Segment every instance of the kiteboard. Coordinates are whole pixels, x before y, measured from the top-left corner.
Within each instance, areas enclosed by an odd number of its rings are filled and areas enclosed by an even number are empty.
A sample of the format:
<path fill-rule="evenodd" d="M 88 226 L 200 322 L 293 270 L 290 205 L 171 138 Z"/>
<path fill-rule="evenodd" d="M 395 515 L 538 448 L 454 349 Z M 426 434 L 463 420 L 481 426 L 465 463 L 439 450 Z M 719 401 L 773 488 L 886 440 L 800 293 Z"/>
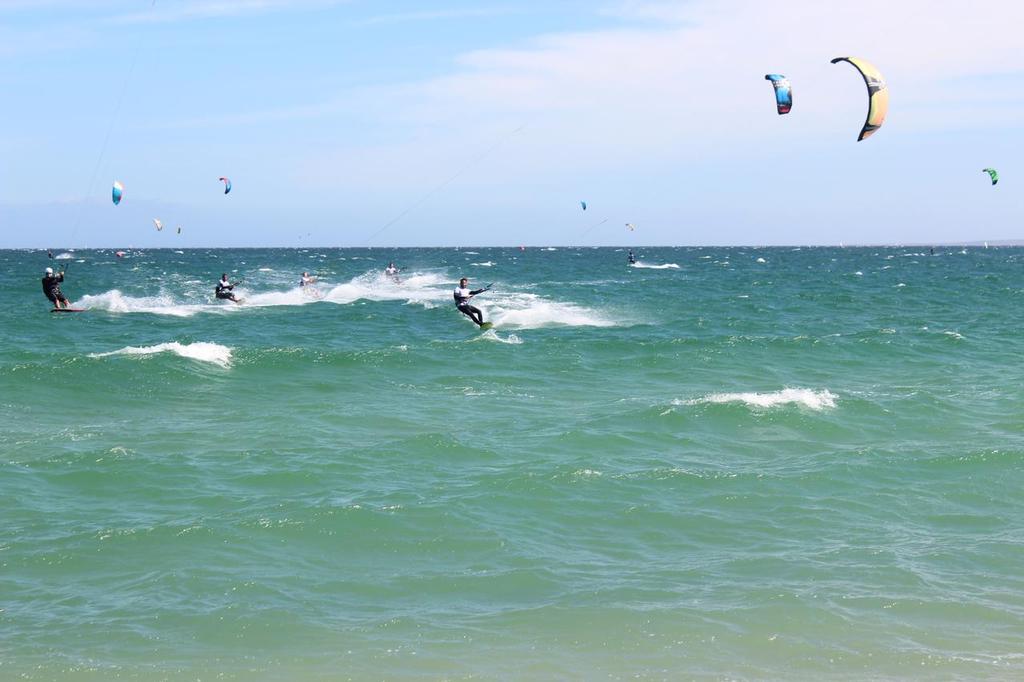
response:
<path fill-rule="evenodd" d="M 71 313 L 84 312 L 88 309 L 70 308 L 54 308 L 50 311 L 53 313 Z"/>
<path fill-rule="evenodd" d="M 493 323 L 489 322 L 485 322 L 479 327 L 481 331 L 489 330 L 490 329 L 494 326 Z"/>

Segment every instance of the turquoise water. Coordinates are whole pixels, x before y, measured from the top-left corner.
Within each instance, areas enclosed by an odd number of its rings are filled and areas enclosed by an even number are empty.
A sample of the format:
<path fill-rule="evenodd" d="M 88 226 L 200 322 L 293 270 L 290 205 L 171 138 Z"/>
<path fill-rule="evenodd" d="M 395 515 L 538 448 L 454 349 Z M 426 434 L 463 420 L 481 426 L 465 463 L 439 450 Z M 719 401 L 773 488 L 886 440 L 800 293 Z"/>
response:
<path fill-rule="evenodd" d="M 643 267 L 627 267 L 622 249 L 213 250 L 70 253 L 66 293 L 88 313 L 52 316 L 38 286 L 46 252 L 0 251 L 0 560 L 0 678 L 49 680 L 622 679 L 1010 679 L 1024 677 L 1024 411 L 1021 323 L 1024 313 L 1024 249 L 885 248 L 637 249 Z M 496 329 L 482 334 L 451 305 L 451 288 L 461 273 L 495 288 L 477 299 Z M 242 306 L 212 301 L 212 284 L 225 269 L 241 280 Z M 294 286 L 303 269 L 321 276 L 312 296 Z M 398 285 L 377 274 L 390 259 L 405 270 Z"/>

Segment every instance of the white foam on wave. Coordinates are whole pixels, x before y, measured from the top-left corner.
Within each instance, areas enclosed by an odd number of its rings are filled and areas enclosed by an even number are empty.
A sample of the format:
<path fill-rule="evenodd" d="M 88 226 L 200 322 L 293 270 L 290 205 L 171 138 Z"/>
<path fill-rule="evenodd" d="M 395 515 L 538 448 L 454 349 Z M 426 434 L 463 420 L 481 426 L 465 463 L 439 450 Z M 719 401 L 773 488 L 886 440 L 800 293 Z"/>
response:
<path fill-rule="evenodd" d="M 299 306 L 322 301 L 338 304 L 346 304 L 361 300 L 377 301 L 398 300 L 421 304 L 429 308 L 442 304 L 450 295 L 447 277 L 432 273 L 413 274 L 396 283 L 382 273 L 375 270 L 335 286 L 296 287 L 286 290 L 254 293 L 239 288 L 234 291 L 243 301 L 241 305 L 215 300 L 211 297 L 192 302 L 184 302 L 164 293 L 158 295 L 138 297 L 127 295 L 116 289 L 95 295 L 87 295 L 76 301 L 81 307 L 118 313 L 146 313 L 179 317 L 189 317 L 202 312 L 222 313 L 239 311 L 255 307 Z"/>
<path fill-rule="evenodd" d="M 398 300 L 422 305 L 431 308 L 442 302 L 451 295 L 447 288 L 450 283 L 447 277 L 434 273 L 415 273 L 402 277 L 397 283 L 379 271 L 373 271 L 336 286 L 324 292 L 323 300 L 338 304 L 348 304 L 358 300 L 381 301 Z"/>
<path fill-rule="evenodd" d="M 54 260 L 70 260 L 74 258 L 74 254 L 68 252 L 64 252 L 54 256 Z"/>
<path fill-rule="evenodd" d="M 481 267 L 491 267 L 495 265 L 495 263 L 491 261 L 484 261 L 486 262 L 472 263 L 471 264 L 471 265 Z"/>
<path fill-rule="evenodd" d="M 253 307 L 294 306 L 303 305 L 323 299 L 323 294 L 321 290 L 313 285 L 307 287 L 296 287 L 283 291 L 273 291 L 246 295 L 242 297 L 243 301 L 242 307 L 248 306 Z"/>
<path fill-rule="evenodd" d="M 337 304 L 349 304 L 360 300 L 373 301 L 388 301 L 395 300 L 421 304 L 427 307 L 434 307 L 448 296 L 447 288 L 448 282 L 446 277 L 432 273 L 413 273 L 396 282 L 381 272 L 373 270 L 341 284 L 331 285 L 320 284 L 306 287 L 295 287 L 288 290 L 246 294 L 241 308 L 251 307 L 298 306 L 321 301 Z"/>
<path fill-rule="evenodd" d="M 177 342 L 169 342 L 148 346 L 138 347 L 130 346 L 114 351 L 90 354 L 90 358 L 99 358 L 124 355 L 131 356 L 145 356 L 168 352 L 173 353 L 181 357 L 224 367 L 230 366 L 232 355 L 232 349 L 219 344 L 207 342 L 197 342 L 189 344 L 184 344 Z"/>
<path fill-rule="evenodd" d="M 223 314 L 241 312 L 247 309 L 282 306 L 301 306 L 320 302 L 344 305 L 362 301 L 402 301 L 429 309 L 451 305 L 451 292 L 454 282 L 446 275 L 433 272 L 411 273 L 397 282 L 375 269 L 333 287 L 322 283 L 313 287 L 296 287 L 281 291 L 250 292 L 236 289 L 243 302 L 239 305 L 213 299 L 212 295 L 203 293 L 190 301 L 183 301 L 163 292 L 159 295 L 134 297 L 115 289 L 100 294 L 83 296 L 78 302 L 81 307 L 117 313 L 146 313 L 187 318 L 202 312 Z M 473 300 L 482 309 L 486 320 L 506 329 L 531 329 L 555 326 L 581 326 L 604 327 L 615 326 L 618 322 L 591 309 L 572 303 L 556 301 L 529 293 L 504 291 L 499 288 Z"/>
<path fill-rule="evenodd" d="M 614 326 L 616 322 L 602 316 L 593 310 L 573 304 L 549 300 L 533 294 L 523 293 L 494 293 L 493 298 L 486 301 L 474 299 L 474 303 L 484 310 L 485 319 L 493 322 L 496 326 L 505 328 L 532 329 L 551 326 L 586 326 L 603 327 Z"/>
<path fill-rule="evenodd" d="M 812 389 L 800 388 L 788 388 L 777 391 L 763 393 L 753 392 L 731 393 L 717 393 L 690 400 L 673 400 L 672 405 L 685 405 L 741 403 L 751 407 L 766 409 L 788 405 L 796 405 L 816 411 L 834 408 L 836 404 L 837 396 L 826 389 L 816 391 Z"/>
<path fill-rule="evenodd" d="M 632 267 L 642 269 L 679 269 L 679 265 L 675 263 L 660 263 L 662 264 L 647 263 L 642 261 L 638 261 L 629 265 Z"/>
<path fill-rule="evenodd" d="M 521 345 L 523 342 L 521 338 L 514 334 L 509 334 L 504 338 L 498 335 L 494 329 L 489 329 L 481 334 L 476 340 L 481 340 L 513 345 Z"/>
<path fill-rule="evenodd" d="M 148 313 L 166 315 L 178 317 L 188 317 L 205 310 L 222 307 L 205 304 L 185 304 L 179 303 L 166 294 L 144 297 L 135 297 L 126 295 L 115 289 L 100 294 L 84 296 L 77 301 L 78 305 L 87 309 L 104 310 L 117 313 Z"/>

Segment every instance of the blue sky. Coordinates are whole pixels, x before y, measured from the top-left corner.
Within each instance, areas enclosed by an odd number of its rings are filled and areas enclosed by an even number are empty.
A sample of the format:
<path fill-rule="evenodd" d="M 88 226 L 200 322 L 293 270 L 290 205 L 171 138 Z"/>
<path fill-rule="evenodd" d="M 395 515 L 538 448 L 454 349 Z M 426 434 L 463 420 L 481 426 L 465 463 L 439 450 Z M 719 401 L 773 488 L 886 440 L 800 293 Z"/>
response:
<path fill-rule="evenodd" d="M 5 94 L 0 121 L 0 247 L 538 244 L 800 244 L 942 242 L 1022 237 L 1024 158 L 1023 6 L 1008 1 L 973 4 L 940 1 L 792 2 L 464 1 L 276 0 L 0 0 L 0 86 Z M 865 142 L 855 142 L 866 111 L 865 87 L 849 64 L 829 65 L 832 56 L 869 58 L 885 73 L 892 98 L 885 127 Z M 786 74 L 794 84 L 794 112 L 776 116 L 767 72 Z M 108 199 L 114 178 L 126 185 L 125 200 L 115 208 Z M 993 189 L 980 169 L 998 167 L 1002 181 Z M 216 178 L 230 176 L 235 189 L 225 197 Z M 170 227 L 157 234 L 153 217 Z"/>

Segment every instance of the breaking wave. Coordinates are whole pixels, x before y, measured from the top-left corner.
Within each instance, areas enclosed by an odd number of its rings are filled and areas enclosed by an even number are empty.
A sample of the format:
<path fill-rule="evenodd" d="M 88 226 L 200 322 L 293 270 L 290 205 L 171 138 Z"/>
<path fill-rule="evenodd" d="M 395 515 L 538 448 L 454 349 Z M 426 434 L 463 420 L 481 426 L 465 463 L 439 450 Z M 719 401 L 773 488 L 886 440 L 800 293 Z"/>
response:
<path fill-rule="evenodd" d="M 136 347 L 130 346 L 114 351 L 90 354 L 89 357 L 96 358 L 125 355 L 132 356 L 145 356 L 168 352 L 172 353 L 184 358 L 213 364 L 223 367 L 230 366 L 232 355 L 232 349 L 219 344 L 206 342 L 197 342 L 189 344 L 184 344 L 177 342 L 169 342 L 150 346 Z"/>
<path fill-rule="evenodd" d="M 672 405 L 721 404 L 728 403 L 741 403 L 750 407 L 766 409 L 789 405 L 796 405 L 816 411 L 834 408 L 838 397 L 827 389 L 818 391 L 802 388 L 787 388 L 778 391 L 762 393 L 754 392 L 730 393 L 717 393 L 690 400 L 673 400 Z"/>

